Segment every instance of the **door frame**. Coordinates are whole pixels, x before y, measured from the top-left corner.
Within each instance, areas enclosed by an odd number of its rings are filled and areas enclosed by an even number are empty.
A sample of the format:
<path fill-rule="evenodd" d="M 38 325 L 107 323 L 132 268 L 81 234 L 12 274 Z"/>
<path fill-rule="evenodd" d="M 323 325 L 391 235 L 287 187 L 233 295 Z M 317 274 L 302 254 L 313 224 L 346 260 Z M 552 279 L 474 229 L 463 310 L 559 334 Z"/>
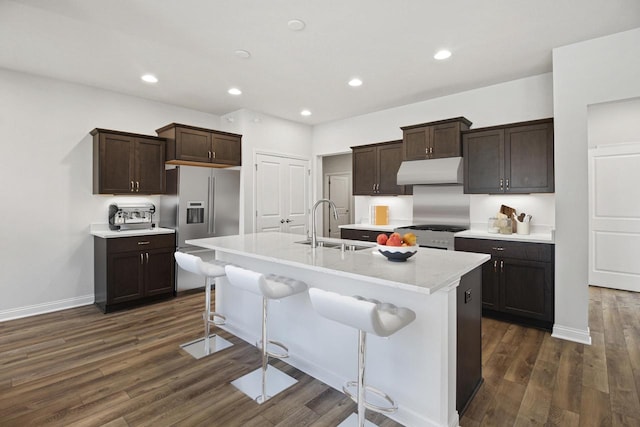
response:
<path fill-rule="evenodd" d="M 351 171 L 344 171 L 340 172 L 336 172 L 324 173 L 323 178 L 323 186 L 322 190 L 323 198 L 330 198 L 329 189 L 329 178 L 333 176 L 348 176 L 349 186 L 351 189 L 349 197 L 348 205 L 349 213 L 349 223 L 353 223 L 353 207 L 354 203 L 353 199 L 352 180 L 353 179 Z M 322 226 L 323 236 L 327 236 L 328 230 L 328 226 L 330 222 L 330 212 L 326 206 L 323 209 L 323 213 Z"/>
<path fill-rule="evenodd" d="M 253 192 L 252 199 L 252 229 L 253 233 L 257 233 L 257 203 L 258 199 L 257 170 L 257 159 L 258 155 L 264 155 L 302 161 L 306 161 L 307 163 L 308 171 L 305 185 L 307 188 L 307 200 L 304 201 L 308 216 L 310 214 L 311 186 L 311 178 L 312 174 L 311 167 L 311 161 L 309 157 L 287 153 L 269 151 L 267 150 L 254 149 L 253 153 L 252 170 L 253 177 L 252 180 L 253 187 L 252 192 Z M 307 227 L 309 230 L 310 224 L 310 220 L 309 218 Z"/>

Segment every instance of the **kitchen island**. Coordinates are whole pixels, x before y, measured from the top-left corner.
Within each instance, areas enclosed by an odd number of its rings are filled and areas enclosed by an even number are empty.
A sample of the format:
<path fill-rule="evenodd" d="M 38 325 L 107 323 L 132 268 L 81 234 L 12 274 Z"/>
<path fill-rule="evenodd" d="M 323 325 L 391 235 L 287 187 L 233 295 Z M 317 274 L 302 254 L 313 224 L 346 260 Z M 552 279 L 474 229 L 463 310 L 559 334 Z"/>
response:
<path fill-rule="evenodd" d="M 462 277 L 489 260 L 489 255 L 419 248 L 417 253 L 405 262 L 390 262 L 373 248 L 351 251 L 325 247 L 312 248 L 300 242 L 305 236 L 282 233 L 257 233 L 243 235 L 189 240 L 185 243 L 217 251 L 215 257 L 255 271 L 283 275 L 304 281 L 310 286 L 349 295 L 360 295 L 412 309 L 416 312 L 416 320 L 398 333 L 386 339 L 372 336 L 368 341 L 367 382 L 391 395 L 399 404 L 398 412 L 389 416 L 406 426 L 457 426 L 459 421 L 456 409 L 456 290 Z M 314 312 L 307 293 L 302 293 L 273 304 L 269 314 L 270 338 L 288 344 L 290 357 L 286 362 L 340 391 L 344 381 L 354 379 L 357 373 L 357 331 L 321 317 Z M 259 340 L 261 324 L 261 299 L 257 296 L 228 285 L 225 279 L 220 279 L 216 291 L 216 310 L 227 317 L 226 330 L 252 344 Z"/>

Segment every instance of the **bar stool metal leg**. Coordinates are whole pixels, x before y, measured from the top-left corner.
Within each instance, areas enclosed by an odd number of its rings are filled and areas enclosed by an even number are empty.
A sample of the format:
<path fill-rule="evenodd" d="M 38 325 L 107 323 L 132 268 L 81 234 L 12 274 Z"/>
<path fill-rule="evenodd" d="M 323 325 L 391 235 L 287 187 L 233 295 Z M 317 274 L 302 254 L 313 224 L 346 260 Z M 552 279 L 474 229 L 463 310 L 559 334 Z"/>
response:
<path fill-rule="evenodd" d="M 207 277 L 205 281 L 205 310 L 202 315 L 204 322 L 204 337 L 181 345 L 181 347 L 195 358 L 199 359 L 230 347 L 232 343 L 220 336 L 211 332 L 211 325 L 224 325 L 225 317 L 217 313 L 211 311 L 211 286 L 215 284 L 215 277 Z M 216 322 L 216 318 L 222 319 Z"/>

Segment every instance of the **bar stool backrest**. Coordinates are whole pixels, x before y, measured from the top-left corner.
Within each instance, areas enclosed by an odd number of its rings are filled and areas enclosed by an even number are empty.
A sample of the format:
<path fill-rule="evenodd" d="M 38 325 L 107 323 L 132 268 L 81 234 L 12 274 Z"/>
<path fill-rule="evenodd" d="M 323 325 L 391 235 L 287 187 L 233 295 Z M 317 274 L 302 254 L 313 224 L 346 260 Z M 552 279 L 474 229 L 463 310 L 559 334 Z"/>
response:
<path fill-rule="evenodd" d="M 314 309 L 322 316 L 335 321 L 372 334 L 383 337 L 388 337 L 410 323 L 415 319 L 415 312 L 407 308 L 398 307 L 388 303 L 380 303 L 374 300 L 368 300 L 361 297 L 350 297 L 312 287 L 308 292 Z"/>
<path fill-rule="evenodd" d="M 226 263 L 218 261 L 205 262 L 199 257 L 181 252 L 175 252 L 174 256 L 180 268 L 195 274 L 208 277 L 216 277 L 225 275 L 225 271 L 224 267 Z"/>
<path fill-rule="evenodd" d="M 261 273 L 230 265 L 225 267 L 227 278 L 231 284 L 250 292 L 260 295 L 269 299 L 280 299 L 303 291 L 308 288 L 305 283 L 297 280 L 285 277 L 272 275 L 265 276 Z"/>

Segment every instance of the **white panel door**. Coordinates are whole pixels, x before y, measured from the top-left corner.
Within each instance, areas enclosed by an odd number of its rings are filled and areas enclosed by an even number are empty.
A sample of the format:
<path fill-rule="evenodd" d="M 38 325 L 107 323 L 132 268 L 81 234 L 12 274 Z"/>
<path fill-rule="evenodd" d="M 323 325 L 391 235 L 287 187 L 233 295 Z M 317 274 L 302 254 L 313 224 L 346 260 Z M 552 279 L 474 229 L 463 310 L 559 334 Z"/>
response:
<path fill-rule="evenodd" d="M 602 145 L 589 150 L 589 196 L 590 224 L 589 253 L 589 283 L 594 285 L 640 292 L 640 143 Z"/>
<path fill-rule="evenodd" d="M 256 159 L 256 231 L 277 231 L 301 234 L 307 234 L 308 218 L 308 198 L 309 168 L 307 160 L 264 154 L 257 154 Z"/>
<path fill-rule="evenodd" d="M 338 215 L 338 220 L 335 219 L 327 204 L 323 204 L 324 220 L 328 227 L 325 226 L 325 236 L 333 238 L 340 238 L 340 225 L 345 225 L 351 223 L 350 218 L 352 190 L 351 185 L 350 174 L 346 173 L 342 174 L 325 174 L 325 184 L 328 188 L 328 198 L 335 203 Z"/>

